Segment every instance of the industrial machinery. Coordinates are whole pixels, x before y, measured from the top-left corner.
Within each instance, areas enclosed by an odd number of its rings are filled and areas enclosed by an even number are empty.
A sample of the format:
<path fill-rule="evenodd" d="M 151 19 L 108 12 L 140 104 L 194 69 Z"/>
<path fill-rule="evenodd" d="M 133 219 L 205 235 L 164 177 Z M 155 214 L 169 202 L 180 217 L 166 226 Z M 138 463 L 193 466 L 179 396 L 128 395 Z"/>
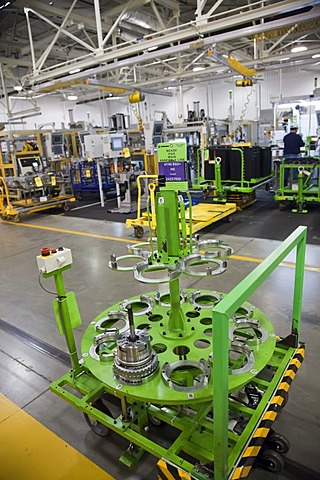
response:
<path fill-rule="evenodd" d="M 204 177 L 196 179 L 194 183 L 194 187 L 199 188 L 207 188 L 209 192 L 213 191 L 213 201 L 220 203 L 229 201 L 236 203 L 238 208 L 241 209 L 255 202 L 256 194 L 256 189 L 269 183 L 273 179 L 271 147 L 209 147 L 209 149 L 205 149 L 206 153 L 202 168 L 200 166 L 200 160 L 201 150 L 198 151 L 198 170 L 204 172 Z"/>
<path fill-rule="evenodd" d="M 296 158 L 283 158 L 275 161 L 275 193 L 274 198 L 279 204 L 280 210 L 284 210 L 288 203 L 291 205 L 293 213 L 308 213 L 307 204 L 314 203 L 320 203 L 320 157 L 298 157 Z"/>
<path fill-rule="evenodd" d="M 73 330 L 82 324 L 74 292 L 66 292 L 62 275 L 73 263 L 69 248 L 43 248 L 37 258 L 39 278 L 54 278 L 57 294 L 53 305 L 59 332 L 65 336 L 72 366 L 70 371 L 50 385 L 52 391 L 82 412 L 91 429 L 101 437 L 114 432 L 128 440 L 130 444 L 119 460 L 132 468 L 146 451 L 158 458 L 159 478 L 234 480 L 247 477 L 255 461 L 272 471 L 279 471 L 283 465 L 282 454 L 289 450 L 289 440 L 272 430 L 273 422 L 288 399 L 288 390 L 304 358 L 304 345 L 299 342 L 306 235 L 306 227 L 299 227 L 266 259 L 228 294 L 212 290 L 182 289 L 179 278 L 184 275 L 213 279 L 226 271 L 233 249 L 219 240 L 195 238 L 186 232 L 184 199 L 174 190 L 164 189 L 160 186 L 155 195 L 157 238 L 151 238 L 150 242 L 130 245 L 128 255 L 110 255 L 109 267 L 116 272 L 132 272 L 137 281 L 151 285 L 166 284 L 169 288 L 122 299 L 114 305 L 108 305 L 87 327 L 82 339 L 80 356 L 77 351 Z M 286 338 L 278 338 L 272 323 L 265 313 L 247 300 L 294 248 L 297 254 L 291 331 Z M 170 439 L 161 437 L 167 425 L 174 432 Z"/>
<path fill-rule="evenodd" d="M 65 211 L 69 210 L 69 203 L 75 201 L 71 189 L 70 180 L 65 178 L 61 172 L 50 172 L 46 173 L 32 173 L 22 176 L 14 176 L 0 177 L 0 213 L 2 218 L 19 222 L 22 214 L 28 214 L 55 208 L 61 208 Z"/>

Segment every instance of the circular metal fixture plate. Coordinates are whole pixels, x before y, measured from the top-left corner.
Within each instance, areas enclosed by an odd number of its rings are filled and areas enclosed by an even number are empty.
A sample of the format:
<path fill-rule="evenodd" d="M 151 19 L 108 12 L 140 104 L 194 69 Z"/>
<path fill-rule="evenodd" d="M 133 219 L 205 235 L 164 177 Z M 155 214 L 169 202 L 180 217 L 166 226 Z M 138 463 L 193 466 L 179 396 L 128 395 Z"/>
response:
<path fill-rule="evenodd" d="M 172 265 L 158 263 L 160 264 L 150 265 L 146 262 L 142 262 L 134 266 L 133 270 L 135 279 L 143 283 L 153 284 L 157 284 L 166 283 L 179 277 L 181 273 L 181 269 L 179 263 Z M 157 271 L 164 271 L 167 273 L 163 276 L 158 278 L 153 278 L 145 276 L 146 273 L 150 272 L 155 272 Z"/>
<path fill-rule="evenodd" d="M 170 294 L 168 290 L 164 291 L 159 291 L 155 292 L 154 296 L 155 300 L 160 306 L 167 307 L 167 308 L 170 307 L 170 303 L 169 302 L 165 302 L 164 303 L 163 298 L 166 297 L 170 298 Z M 180 289 L 180 304 L 181 304 L 185 303 L 187 295 L 185 291 L 186 290 Z"/>
<path fill-rule="evenodd" d="M 140 260 L 145 260 L 151 255 L 150 252 L 145 251 L 141 254 L 129 254 L 116 257 L 115 262 L 109 261 L 108 263 L 108 267 L 113 270 L 116 271 L 124 272 L 133 271 L 135 266 L 136 265 L 126 266 L 121 266 L 121 263 L 123 263 L 127 260 L 135 260 L 140 263 L 142 261 Z"/>
<path fill-rule="evenodd" d="M 136 330 L 143 329 L 150 335 L 152 348 L 156 351 L 159 362 L 159 369 L 148 379 L 147 383 L 142 382 L 139 386 L 133 385 L 126 385 L 114 376 L 112 356 L 98 360 L 91 357 L 89 351 L 94 342 L 94 338 L 100 333 L 94 328 L 97 322 L 108 315 L 110 311 L 120 311 L 123 300 L 103 311 L 93 322 L 89 324 L 82 338 L 81 350 L 84 366 L 104 385 L 106 390 L 113 393 L 121 389 L 121 395 L 126 395 L 128 399 L 148 402 L 156 404 L 177 405 L 201 402 L 212 401 L 212 378 L 209 378 L 208 384 L 202 388 L 193 392 L 179 391 L 171 389 L 161 374 L 164 363 L 172 364 L 183 360 L 200 362 L 201 358 L 210 363 L 209 356 L 212 351 L 211 335 L 207 333 L 212 327 L 212 314 L 209 308 L 198 308 L 190 302 L 190 295 L 196 290 L 192 289 L 185 289 L 187 296 L 186 301 L 180 305 L 181 311 L 186 320 L 185 327 L 185 332 L 180 338 L 178 333 L 174 334 L 168 330 L 168 324 L 170 309 L 155 302 L 152 309 L 149 313 L 136 316 L 134 320 Z M 276 342 L 276 338 L 272 324 L 263 312 L 249 303 L 244 303 L 244 307 L 252 312 L 251 321 L 258 321 L 260 330 L 265 329 L 268 333 L 268 338 L 257 345 L 248 345 L 254 354 L 254 364 L 250 372 L 229 374 L 229 392 L 236 391 L 255 377 L 257 373 L 263 369 L 273 354 Z M 229 322 L 229 329 L 234 329 L 240 320 L 231 318 Z M 200 294 L 211 296 L 212 290 L 200 290 Z M 127 299 L 131 301 L 140 302 L 140 295 Z M 155 292 L 149 292 L 144 295 L 153 299 Z M 205 339 L 209 344 L 205 349 L 202 344 Z M 108 328 L 113 328 L 111 323 Z"/>
<path fill-rule="evenodd" d="M 217 304 L 223 297 L 224 296 L 220 293 L 213 291 L 208 293 L 204 293 L 200 290 L 198 290 L 191 293 L 189 299 L 190 297 L 190 303 L 195 306 L 197 307 L 211 309 L 212 311 L 213 306 Z"/>
<path fill-rule="evenodd" d="M 187 275 L 200 277 L 207 276 L 212 276 L 220 274 L 226 271 L 227 267 L 224 262 L 215 258 L 208 257 L 208 256 L 196 253 L 183 258 L 181 262 L 183 273 L 187 274 Z M 194 268 L 196 265 L 207 265 L 204 271 L 200 271 Z M 215 267 L 214 269 L 209 265 L 214 265 Z"/>

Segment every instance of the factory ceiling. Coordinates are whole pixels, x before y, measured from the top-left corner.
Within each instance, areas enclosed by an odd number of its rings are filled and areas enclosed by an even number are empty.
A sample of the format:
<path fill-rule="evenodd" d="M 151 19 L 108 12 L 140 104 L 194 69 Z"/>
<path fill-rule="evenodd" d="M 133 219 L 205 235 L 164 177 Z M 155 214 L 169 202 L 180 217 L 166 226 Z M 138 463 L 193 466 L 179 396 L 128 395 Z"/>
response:
<path fill-rule="evenodd" d="M 8 95 L 20 88 L 19 96 L 74 91 L 85 99 L 96 98 L 98 89 L 104 95 L 113 95 L 117 88 L 139 89 L 160 94 L 170 95 L 170 89 L 199 82 L 216 80 L 235 73 L 228 59 L 236 58 L 244 68 L 254 68 L 258 73 L 269 69 L 302 66 L 319 71 L 320 37 L 320 1 L 282 0 L 214 0 L 131 0 L 127 2 L 108 0 L 57 0 L 51 1 L 29 0 L 0 0 L 0 63 L 3 80 L 2 89 L 6 88 Z"/>

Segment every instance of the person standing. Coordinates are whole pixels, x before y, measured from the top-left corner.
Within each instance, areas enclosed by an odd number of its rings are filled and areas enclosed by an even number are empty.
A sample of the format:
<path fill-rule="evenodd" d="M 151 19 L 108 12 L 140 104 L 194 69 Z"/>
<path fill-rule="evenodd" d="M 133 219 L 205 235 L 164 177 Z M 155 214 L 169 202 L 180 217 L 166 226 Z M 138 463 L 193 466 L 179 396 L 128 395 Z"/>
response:
<path fill-rule="evenodd" d="M 283 154 L 284 158 L 288 158 L 297 157 L 301 156 L 300 149 L 302 147 L 305 145 L 305 142 L 302 140 L 301 135 L 297 135 L 298 127 L 296 124 L 292 124 L 290 128 L 290 133 L 284 136 L 283 140 L 284 142 L 284 150 Z"/>
<path fill-rule="evenodd" d="M 283 156 L 285 160 L 284 163 L 291 163 L 290 160 L 286 162 L 286 159 L 301 157 L 300 148 L 304 146 L 305 144 L 300 135 L 297 134 L 298 129 L 298 125 L 292 124 L 290 128 L 290 133 L 289 133 L 283 137 L 284 147 Z M 288 185 L 289 175 L 289 168 L 284 168 L 284 186 Z M 298 171 L 295 167 L 292 172 L 292 178 L 297 179 Z"/>

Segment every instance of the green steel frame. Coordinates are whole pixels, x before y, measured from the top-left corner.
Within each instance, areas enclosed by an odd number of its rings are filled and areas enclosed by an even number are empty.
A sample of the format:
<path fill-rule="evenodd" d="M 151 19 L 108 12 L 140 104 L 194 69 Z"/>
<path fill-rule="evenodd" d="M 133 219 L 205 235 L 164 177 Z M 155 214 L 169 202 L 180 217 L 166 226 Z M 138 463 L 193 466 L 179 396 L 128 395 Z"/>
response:
<path fill-rule="evenodd" d="M 193 188 L 199 189 L 202 188 L 210 188 L 214 183 L 214 190 L 215 194 L 212 201 L 222 203 L 227 201 L 228 192 L 231 193 L 249 194 L 254 192 L 257 187 L 266 183 L 272 179 L 272 175 L 259 178 L 251 178 L 250 181 L 245 180 L 245 176 L 244 153 L 242 149 L 234 146 L 233 151 L 238 151 L 240 155 L 241 169 L 241 176 L 240 180 L 222 180 L 220 162 L 216 157 L 214 161 L 215 180 L 211 181 L 199 175 L 199 176 L 194 182 Z M 200 160 L 202 150 L 206 156 L 207 148 L 200 148 L 197 152 L 198 173 L 200 170 L 201 162 Z"/>
<path fill-rule="evenodd" d="M 288 201 L 293 204 L 294 208 L 291 210 L 296 213 L 307 213 L 306 204 L 309 203 L 320 203 L 320 158 L 314 156 L 314 163 L 303 164 L 303 158 L 301 158 L 301 163 L 297 164 L 283 159 L 279 165 L 276 173 L 277 179 L 277 187 L 274 198 L 279 204 L 281 208 L 284 206 L 284 202 Z M 288 178 L 286 181 L 286 171 Z"/>
<path fill-rule="evenodd" d="M 199 318 L 206 318 L 205 326 L 212 326 L 212 336 L 208 344 L 212 351 L 212 377 L 206 387 L 186 396 L 185 392 L 174 391 L 164 385 L 159 372 L 147 383 L 137 386 L 123 385 L 113 377 L 111 360 L 115 342 L 106 346 L 105 357 L 96 363 L 90 356 L 89 345 L 94 334 L 94 326 L 107 312 L 118 308 L 119 304 L 110 307 L 90 323 L 82 340 L 82 359 L 77 354 L 73 331 L 79 324 L 75 295 L 66 292 L 62 274 L 69 266 L 44 275 L 45 278 L 54 277 L 57 293 L 54 306 L 59 329 L 65 336 L 72 367 L 71 371 L 51 384 L 50 388 L 56 394 L 83 412 L 128 440 L 137 447 L 128 449 L 119 460 L 132 467 L 146 451 L 161 459 L 165 459 L 190 474 L 190 478 L 203 480 L 208 478 L 208 469 L 204 471 L 202 465 L 209 465 L 214 462 L 214 480 L 244 477 L 232 476 L 244 450 L 277 390 L 285 372 L 299 345 L 305 249 L 306 245 L 306 227 L 299 227 L 266 259 L 212 309 L 212 325 L 207 313 L 197 311 Z M 268 340 L 261 347 L 262 357 L 256 368 L 237 376 L 230 373 L 229 358 L 229 333 L 230 319 L 244 306 L 254 307 L 246 301 L 294 248 L 297 248 L 291 332 L 286 339 L 277 341 L 271 323 L 263 313 L 256 309 L 257 314 L 268 330 Z M 192 242 L 183 227 L 184 206 L 175 191 L 163 191 L 159 190 L 156 199 L 156 212 L 158 219 L 158 250 L 152 254 L 152 261 L 174 265 L 186 255 L 192 253 Z M 165 338 L 169 346 L 180 346 L 182 337 L 191 346 L 198 337 L 199 326 L 193 327 L 186 321 L 189 304 L 180 305 L 179 278 L 170 281 L 170 309 L 158 306 L 150 317 L 142 316 L 140 328 L 150 328 L 155 344 L 163 344 Z M 173 426 L 179 434 L 167 450 L 147 434 L 150 416 Z M 255 385 L 262 393 L 262 398 L 256 409 L 245 406 L 229 395 L 246 384 Z M 118 399 L 122 409 L 116 417 L 98 408 L 96 401 L 106 394 Z M 246 418 L 247 423 L 241 432 L 236 433 L 229 429 L 230 414 Z M 264 378 L 263 371 L 268 366 L 273 373 L 271 379 Z M 156 316 L 164 318 L 164 327 L 159 330 Z M 123 403 L 128 405 L 129 415 L 124 414 Z M 162 353 L 159 348 L 159 358 L 166 358 L 167 353 Z M 209 295 L 209 291 L 200 291 L 204 296 Z M 190 379 L 186 378 L 187 383 L 193 379 L 190 371 Z"/>

